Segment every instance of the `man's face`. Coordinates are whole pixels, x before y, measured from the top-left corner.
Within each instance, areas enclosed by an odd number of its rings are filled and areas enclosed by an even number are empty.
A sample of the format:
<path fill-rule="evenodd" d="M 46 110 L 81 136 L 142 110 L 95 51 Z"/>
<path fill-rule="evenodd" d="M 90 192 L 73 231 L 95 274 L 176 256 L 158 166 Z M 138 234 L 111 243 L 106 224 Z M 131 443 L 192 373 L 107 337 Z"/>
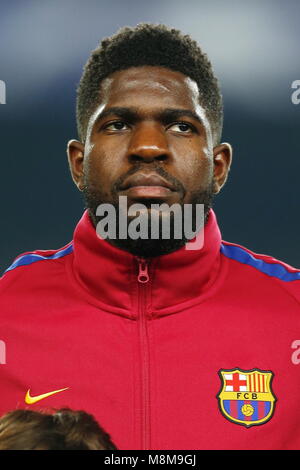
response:
<path fill-rule="evenodd" d="M 85 145 L 75 141 L 69 142 L 69 160 L 74 181 L 83 192 L 93 222 L 97 224 L 96 207 L 103 203 L 112 203 L 117 209 L 119 196 L 127 196 L 128 207 L 135 203 L 142 203 L 150 210 L 151 203 L 171 205 L 177 203 L 181 205 L 203 203 L 207 214 L 212 202 L 213 194 L 218 192 L 225 181 L 231 159 L 230 148 L 226 143 L 214 148 L 211 128 L 204 109 L 200 104 L 199 91 L 196 83 L 185 75 L 162 67 L 142 66 L 116 72 L 102 82 L 100 91 L 101 101 L 89 121 Z M 137 255 L 148 256 L 155 256 L 173 251 L 184 245 L 186 240 L 117 240 L 110 242 Z"/>

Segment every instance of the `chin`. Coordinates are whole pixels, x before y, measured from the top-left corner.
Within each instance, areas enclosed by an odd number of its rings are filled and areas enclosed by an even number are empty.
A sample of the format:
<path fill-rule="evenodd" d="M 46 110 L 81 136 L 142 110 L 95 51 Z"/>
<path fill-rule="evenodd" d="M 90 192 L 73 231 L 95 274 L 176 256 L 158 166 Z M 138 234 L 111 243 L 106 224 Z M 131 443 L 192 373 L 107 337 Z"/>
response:
<path fill-rule="evenodd" d="M 181 248 L 186 244 L 188 240 L 182 239 L 139 239 L 135 240 L 131 239 L 107 239 L 106 240 L 113 245 L 123 250 L 127 251 L 136 256 L 147 258 L 159 256 L 171 253 Z"/>

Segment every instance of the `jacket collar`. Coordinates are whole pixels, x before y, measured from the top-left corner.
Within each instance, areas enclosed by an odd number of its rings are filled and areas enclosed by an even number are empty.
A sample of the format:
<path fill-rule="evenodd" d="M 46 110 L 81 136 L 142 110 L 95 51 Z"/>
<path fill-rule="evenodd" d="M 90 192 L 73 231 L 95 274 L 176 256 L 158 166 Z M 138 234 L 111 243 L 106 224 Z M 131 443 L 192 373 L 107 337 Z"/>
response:
<path fill-rule="evenodd" d="M 136 299 L 141 286 L 138 281 L 139 267 L 138 257 L 118 248 L 113 246 L 105 240 L 99 238 L 86 210 L 74 231 L 74 252 L 73 273 L 83 288 L 96 303 L 107 306 L 108 310 L 112 309 L 117 313 L 121 313 L 133 318 L 138 307 Z M 167 313 L 180 308 L 204 295 L 217 278 L 220 265 L 220 252 L 221 236 L 214 211 L 211 208 L 204 232 L 204 243 L 202 248 L 198 250 L 188 250 L 184 247 L 172 253 L 153 258 L 150 262 L 148 272 L 150 281 L 141 285 L 147 290 L 147 310 L 157 315 Z"/>

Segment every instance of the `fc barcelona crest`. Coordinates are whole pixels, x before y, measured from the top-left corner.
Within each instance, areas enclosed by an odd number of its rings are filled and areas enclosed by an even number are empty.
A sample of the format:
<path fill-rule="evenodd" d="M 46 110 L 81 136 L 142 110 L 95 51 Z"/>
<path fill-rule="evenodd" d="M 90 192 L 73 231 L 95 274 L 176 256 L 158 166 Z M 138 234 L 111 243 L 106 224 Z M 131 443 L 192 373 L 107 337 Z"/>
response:
<path fill-rule="evenodd" d="M 274 413 L 276 398 L 271 388 L 271 384 L 273 377 L 273 372 L 258 369 L 246 370 L 236 368 L 229 370 L 220 369 L 219 374 L 221 381 L 221 389 L 217 397 L 219 401 L 219 406 L 222 413 L 225 417 L 232 422 L 248 427 L 263 424 L 270 420 Z"/>

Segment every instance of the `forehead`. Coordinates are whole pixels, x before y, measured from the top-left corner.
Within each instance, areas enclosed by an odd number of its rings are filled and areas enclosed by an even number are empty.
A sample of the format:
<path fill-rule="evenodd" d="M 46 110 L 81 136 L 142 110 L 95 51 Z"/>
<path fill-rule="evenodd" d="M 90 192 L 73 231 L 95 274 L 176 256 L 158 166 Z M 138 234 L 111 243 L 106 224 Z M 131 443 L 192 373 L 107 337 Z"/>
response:
<path fill-rule="evenodd" d="M 134 67 L 124 70 L 115 72 L 102 81 L 100 89 L 101 105 L 128 105 L 140 107 L 150 107 L 158 104 L 162 107 L 168 107 L 173 106 L 194 109 L 199 106 L 199 90 L 195 81 L 183 74 L 163 67 L 144 66 Z"/>

